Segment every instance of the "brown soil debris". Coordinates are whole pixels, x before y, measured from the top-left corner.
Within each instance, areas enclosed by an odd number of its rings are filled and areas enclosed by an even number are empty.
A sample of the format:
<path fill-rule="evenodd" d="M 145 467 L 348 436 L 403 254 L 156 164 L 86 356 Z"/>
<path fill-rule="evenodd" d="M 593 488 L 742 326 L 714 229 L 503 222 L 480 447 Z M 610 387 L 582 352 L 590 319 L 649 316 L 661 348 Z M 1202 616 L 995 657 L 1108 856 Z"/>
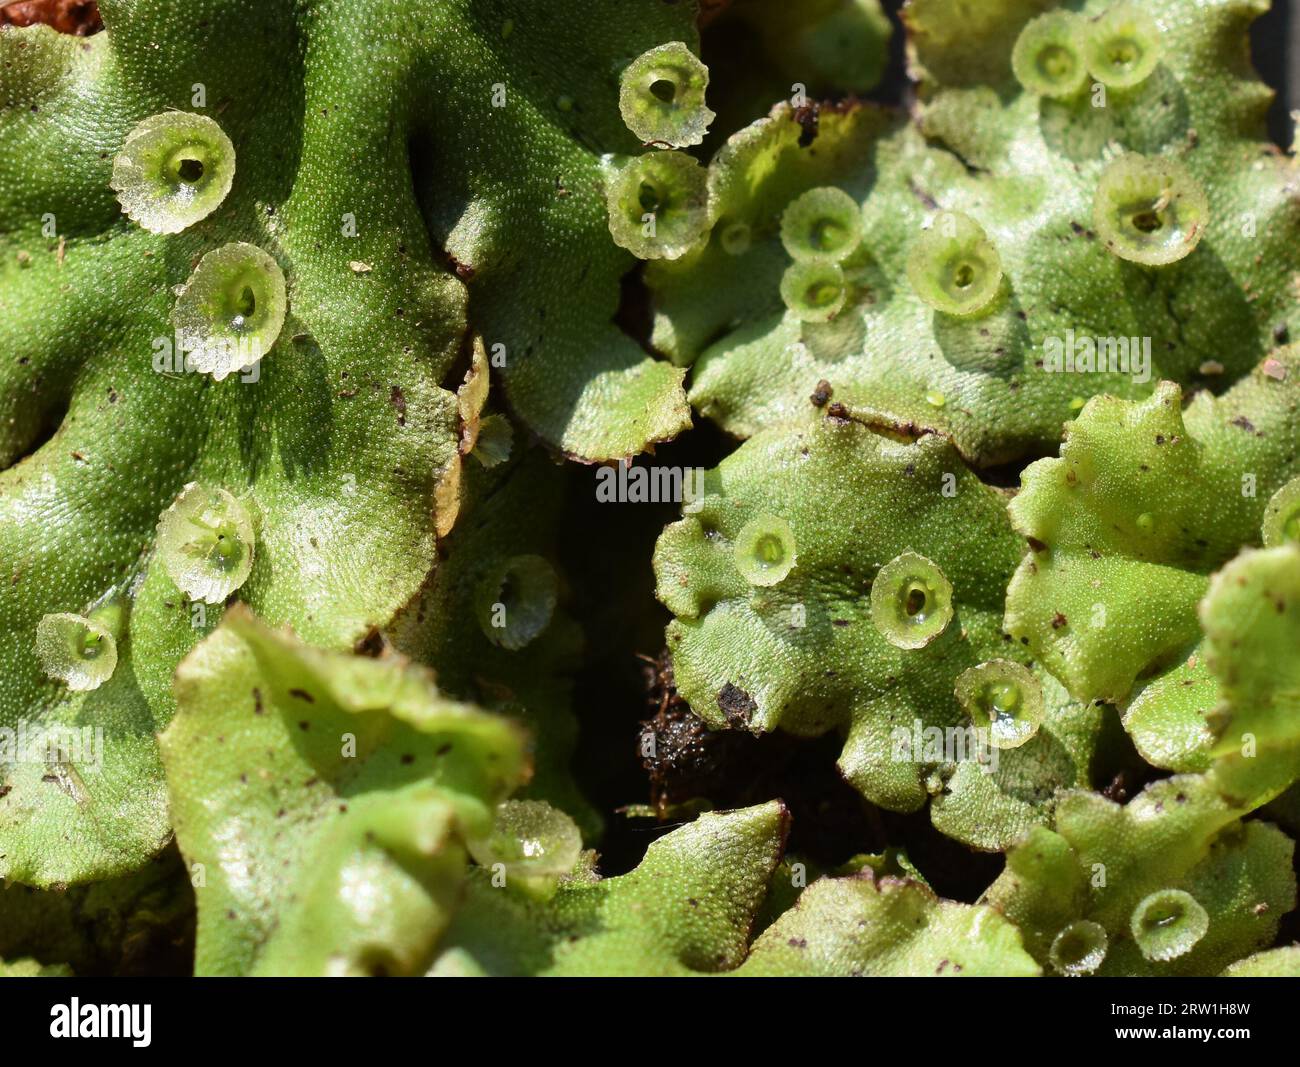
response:
<path fill-rule="evenodd" d="M 0 26 L 11 25 L 19 27 L 41 24 L 49 25 L 59 32 L 84 37 L 99 32 L 104 28 L 96 0 L 18 0 L 0 5 Z"/>

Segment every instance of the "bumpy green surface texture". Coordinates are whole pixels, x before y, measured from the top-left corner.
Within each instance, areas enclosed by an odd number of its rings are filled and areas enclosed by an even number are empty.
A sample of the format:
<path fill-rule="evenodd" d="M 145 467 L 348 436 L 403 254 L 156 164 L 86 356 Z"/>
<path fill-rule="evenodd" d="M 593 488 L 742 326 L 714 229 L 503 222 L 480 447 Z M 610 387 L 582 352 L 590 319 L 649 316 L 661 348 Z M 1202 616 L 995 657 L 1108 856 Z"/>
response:
<path fill-rule="evenodd" d="M 199 913 L 196 974 L 417 975 L 427 966 L 460 892 L 468 839 L 487 835 L 495 808 L 528 774 L 521 730 L 508 720 L 441 697 L 426 670 L 395 659 L 379 660 L 309 648 L 238 609 L 184 661 L 176 677 L 178 713 L 161 738 L 178 841 L 192 872 Z"/>
<path fill-rule="evenodd" d="M 67 721 L 102 727 L 110 740 L 102 765 L 77 769 L 86 786 L 79 800 L 31 766 L 8 769 L 0 813 L 0 874 L 35 884 L 73 883 L 132 869 L 166 841 L 162 778 L 151 736 L 172 715 L 168 677 L 199 636 L 187 606 L 149 554 L 155 522 L 187 480 L 205 480 L 248 496 L 261 517 L 254 572 L 238 595 L 266 619 L 325 645 L 346 646 L 387 621 L 420 588 L 434 561 L 434 488 L 454 457 L 455 405 L 443 383 L 468 331 L 467 300 L 475 304 L 474 328 L 502 352 L 514 411 L 556 446 L 582 457 L 624 456 L 688 424 L 679 371 L 649 359 L 611 322 L 631 257 L 608 242 L 598 156 L 640 150 L 617 116 L 619 70 L 652 44 L 694 37 L 687 5 L 638 2 L 634 18 L 607 19 L 593 0 L 574 0 L 558 18 L 530 3 L 267 3 L 250 0 L 106 0 L 106 32 L 83 41 L 36 27 L 0 36 L 5 75 L 0 126 L 0 342 L 5 354 L 0 395 L 0 509 L 6 577 L 0 602 L 0 723 Z M 202 253 L 237 239 L 270 251 L 289 280 L 290 319 L 253 383 L 153 371 L 153 339 L 170 337 L 173 293 Z M 237 149 L 235 185 L 217 213 L 175 236 L 153 236 L 126 219 L 109 185 L 113 157 L 138 121 L 167 109 L 201 110 L 217 120 Z M 94 694 L 72 697 L 42 675 L 31 649 L 34 625 L 45 612 L 82 609 L 113 591 L 130 603 L 116 676 Z M 193 106 L 196 83 L 207 93 L 204 109 Z"/>
<path fill-rule="evenodd" d="M 580 870 L 559 885 L 550 901 L 539 902 L 512 889 L 509 883 L 494 885 L 487 870 L 475 869 L 433 974 L 637 975 L 676 976 L 733 970 L 745 959 L 750 926 L 766 892 L 769 879 L 781 856 L 789 816 L 778 802 L 734 812 L 707 815 L 651 844 L 640 867 L 626 875 L 602 880 Z"/>
<path fill-rule="evenodd" d="M 951 434 L 962 454 L 979 464 L 999 463 L 1052 445 L 1074 401 L 1103 392 L 1135 399 L 1148 395 L 1161 378 L 1219 389 L 1251 371 L 1293 313 L 1292 278 L 1300 264 L 1292 236 L 1297 219 L 1293 162 L 1267 142 L 1263 119 L 1271 94 L 1246 65 L 1245 36 L 1263 5 L 1245 0 L 1155 0 L 1142 6 L 1163 26 L 1163 63 L 1141 86 L 1111 91 L 1100 109 L 1089 92 L 1069 101 L 1042 100 L 1023 91 L 1010 72 L 1011 47 L 1027 19 L 1054 4 L 1013 1 L 914 0 L 904 14 L 922 103 L 919 124 L 869 105 L 825 108 L 813 140 L 788 104 L 733 136 L 710 164 L 718 223 L 706 245 L 678 263 L 654 264 L 646 275 L 656 295 L 655 345 L 678 362 L 694 364 L 691 400 L 700 411 L 742 437 L 790 416 L 823 377 L 851 407 L 895 415 Z M 1093 198 L 1102 169 L 1120 149 L 1180 160 L 1205 187 L 1212 207 L 1210 228 L 1200 247 L 1180 263 L 1156 270 L 1112 256 L 1093 230 Z M 802 328 L 781 304 L 777 286 L 787 262 L 777 237 L 780 212 L 801 191 L 820 184 L 842 187 L 863 203 L 868 258 L 862 268 L 862 294 L 833 330 Z M 966 212 L 982 224 L 999 252 L 1007 279 L 1003 296 L 982 316 L 960 319 L 934 312 L 916 296 L 904 272 L 908 250 L 925 223 L 941 210 Z M 1119 373 L 1049 373 L 1043 368 L 1044 343 L 1065 337 L 1150 338 L 1150 379 Z M 749 225 L 753 243 L 743 255 L 728 254 L 720 238 L 735 221 Z M 1104 0 L 1066 5 L 1093 15 L 1111 6 Z M 1201 373 L 1207 361 L 1218 361 L 1222 374 Z"/>
<path fill-rule="evenodd" d="M 1144 402 L 1098 397 L 1069 425 L 1060 458 L 1037 461 L 1024 472 L 1022 491 L 1010 505 L 1011 518 L 1034 550 L 1021 564 L 1007 594 L 1007 625 L 1079 699 L 1124 700 L 1138 676 L 1164 664 L 1198 636 L 1196 605 L 1206 591 L 1209 573 L 1232 557 L 1242 544 L 1256 543 L 1267 500 L 1300 466 L 1294 443 L 1300 438 L 1300 362 L 1288 347 L 1219 399 L 1200 392 L 1184 410 L 1179 388 L 1165 382 Z"/>
<path fill-rule="evenodd" d="M 1256 954 L 1231 965 L 1222 974 L 1226 977 L 1282 977 L 1293 978 L 1300 977 L 1300 946 L 1293 945 Z"/>
<path fill-rule="evenodd" d="M 1299 203 L 1295 162 L 1266 141 L 1267 90 L 1248 65 L 1247 33 L 1265 0 L 1150 0 L 1162 61 L 1137 87 L 1040 99 L 1012 75 L 1011 51 L 1024 24 L 1047 9 L 1099 16 L 1111 0 L 908 0 L 902 16 L 916 101 L 906 112 L 860 101 L 884 72 L 891 27 L 877 0 L 733 0 L 101 0 L 106 32 L 81 40 L 38 28 L 0 31 L 0 729 L 103 731 L 91 755 L 0 757 L 0 976 L 126 975 L 189 965 L 200 975 L 908 976 L 1061 974 L 1061 932 L 1106 933 L 1097 975 L 1295 976 L 1297 950 L 1278 935 L 1297 898 L 1293 836 L 1300 828 L 1300 550 L 1266 507 L 1300 472 Z M 689 430 L 694 410 L 740 441 L 658 539 L 652 562 L 672 660 L 663 706 L 706 767 L 717 738 L 692 733 L 678 696 L 711 728 L 832 740 L 851 792 L 819 813 L 865 820 L 884 851 L 819 863 L 785 847 L 815 774 L 693 817 L 608 877 L 580 843 L 599 846 L 604 818 L 572 771 L 580 701 L 611 717 L 583 642 L 633 578 L 592 593 L 575 561 L 604 552 L 644 577 L 647 560 L 609 536 L 619 522 L 588 544 L 563 461 L 618 462 Z M 156 361 L 184 286 L 204 256 L 238 241 L 272 258 L 287 283 L 287 320 L 254 374 L 215 379 Z M 109 181 L 129 132 L 177 110 L 215 120 L 235 151 L 231 189 L 214 212 L 174 234 L 149 233 L 125 214 Z M 1093 198 L 1124 152 L 1150 157 L 1204 189 L 1209 228 L 1184 259 L 1146 267 L 1112 253 Z M 189 482 L 234 494 L 255 532 L 251 573 L 224 604 L 196 605 L 175 585 L 155 533 L 159 517 Z M 802 321 L 783 304 L 782 212 L 805 191 L 829 185 L 861 207 L 862 247 L 842 262 L 848 299 L 827 322 Z M 707 175 L 699 238 L 679 259 L 641 263 L 611 238 L 607 183 L 646 153 Z M 688 155 L 640 143 L 619 117 L 620 74 L 640 54 L 672 42 L 708 59 L 712 128 Z M 993 301 L 962 318 L 931 308 L 908 276 L 918 238 L 951 211 L 990 241 L 1004 274 Z M 978 749 L 957 681 L 989 660 L 1007 661 L 1042 694 L 1043 723 L 1016 749 Z M 117 667 L 100 688 L 76 694 L 44 672 L 33 645 L 43 616 L 105 609 Z M 876 603 L 892 561 L 924 558 L 953 613 L 933 640 L 890 640 Z M 1057 372 L 1052 346 L 1119 341 L 1151 364 Z M 1002 875 L 953 901 L 938 895 L 963 849 L 1006 853 Z M 1152 899 L 1186 907 L 1185 942 L 1140 927 Z M 548 841 L 508 840 L 509 818 L 551 826 Z M 749 751 L 800 753 L 822 747 L 768 738 Z M 553 846 L 565 859 L 543 875 L 527 865 Z M 499 577 L 517 560 L 541 591 Z M 655 190 L 629 193 L 627 226 Z"/>
<path fill-rule="evenodd" d="M 1185 775 L 1156 782 L 1123 807 L 1095 793 L 1068 792 L 1057 805 L 1054 831 L 1039 827 L 1008 854 L 1007 868 L 984 897 L 1022 930 L 1028 951 L 1050 971 L 1049 950 L 1055 935 L 1072 921 L 1085 918 L 1106 928 L 1109 945 L 1099 975 L 1214 975 L 1229 963 L 1273 941 L 1280 916 L 1295 906 L 1296 882 L 1292 868 L 1293 842 L 1269 823 L 1240 821 L 1241 810 L 1230 807 L 1205 777 Z M 1145 959 L 1129 930 L 1133 908 L 1149 893 L 1172 888 L 1190 893 L 1209 915 L 1208 931 L 1188 952 L 1166 962 Z"/>
<path fill-rule="evenodd" d="M 474 871 L 465 903 L 455 919 L 433 974 L 589 976 L 732 974 L 742 976 L 836 976 L 954 973 L 1020 975 L 1038 973 L 1015 928 L 991 909 L 941 900 L 919 882 L 889 876 L 876 881 L 870 873 L 818 879 L 799 895 L 797 902 L 748 946 L 749 936 L 783 847 L 787 815 L 774 803 L 737 811 L 706 814 L 652 844 L 640 866 L 630 874 L 601 880 L 579 870 L 544 903 L 490 882 L 484 871 Z"/>
<path fill-rule="evenodd" d="M 1087 771 L 1101 713 L 1075 703 L 1048 677 L 1049 723 L 1026 746 L 1002 752 L 992 775 L 969 759 L 940 763 L 897 759 L 893 733 L 970 725 L 953 692 L 956 676 L 984 661 L 1021 655 L 1001 631 L 1002 596 L 1022 550 L 1007 520 L 1004 496 L 973 476 L 949 443 L 931 434 L 910 443 L 890 439 L 855 421 L 816 411 L 809 404 L 804 422 L 754 436 L 705 478 L 702 499 L 662 535 L 654 556 L 660 598 L 677 617 L 667 630 L 677 687 L 698 714 L 715 726 L 816 736 L 837 728 L 848 732 L 839 765 L 846 778 L 870 800 L 892 810 L 917 810 L 934 794 L 932 816 L 945 832 L 980 848 L 1001 849 L 1047 817 L 1057 787 L 1089 784 Z M 898 649 L 879 631 L 871 615 L 870 592 L 877 570 L 907 550 L 935 562 L 953 587 L 954 617 L 938 640 L 921 649 Z M 792 571 L 774 587 L 751 587 L 735 564 L 734 539 L 748 520 L 764 513 L 785 519 L 791 527 L 798 557 Z"/>
<path fill-rule="evenodd" d="M 522 555 L 553 556 L 565 485 L 562 471 L 535 450 L 508 464 L 484 471 L 475 461 L 465 464 L 465 516 L 445 543 L 445 556 L 430 582 L 394 622 L 393 644 L 415 660 L 433 665 L 442 692 L 518 719 L 528 732 L 534 774 L 519 796 L 546 800 L 575 818 L 589 840 L 599 831 L 600 818 L 575 785 L 568 767 L 578 728 L 572 712 L 572 674 L 583 644 L 581 628 L 559 607 L 544 631 L 518 651 L 493 645 L 474 621 L 482 578 L 501 562 Z"/>
<path fill-rule="evenodd" d="M 344 647 L 385 621 L 419 586 L 433 562 L 433 486 L 454 455 L 454 403 L 438 384 L 464 333 L 464 289 L 435 259 L 410 183 L 405 144 L 387 120 L 392 98 L 348 83 L 368 71 L 346 59 L 359 40 L 343 5 L 319 6 L 309 47 L 287 3 L 104 3 L 108 32 L 83 41 L 35 28 L 0 36 L 6 75 L 0 130 L 1 299 L 4 307 L 3 454 L 12 465 L 0 477 L 6 579 L 0 611 L 5 669 L 0 716 L 6 724 L 56 720 L 103 727 L 106 753 L 99 769 L 81 769 L 85 797 L 73 797 L 29 766 L 12 773 L 0 809 L 0 874 L 38 884 L 81 881 L 129 869 L 158 849 L 167 835 L 162 777 L 152 736 L 171 715 L 170 677 L 180 657 L 202 634 L 182 597 L 149 552 L 157 519 L 186 481 L 202 479 L 247 495 L 261 514 L 256 562 L 240 596 L 272 623 L 291 623 L 307 639 Z M 154 371 L 154 339 L 171 337 L 172 287 L 185 282 L 196 256 L 235 239 L 271 250 L 290 279 L 291 319 L 252 383 Z M 188 109 L 198 81 L 239 153 L 234 189 L 216 214 L 176 236 L 156 237 L 127 220 L 108 184 L 112 158 L 135 123 L 168 108 Z M 94 693 L 73 698 L 42 676 L 31 650 L 34 623 L 46 612 L 81 609 L 111 592 L 127 598 L 129 611 L 114 677 Z M 343 211 L 359 219 L 357 239 L 341 235 Z M 42 236 L 42 214 L 53 213 L 58 237 Z M 350 270 L 350 260 L 375 262 L 369 276 Z M 402 418 L 391 399 L 405 397 Z"/>
<path fill-rule="evenodd" d="M 759 936 L 739 974 L 754 976 L 868 976 L 875 977 L 988 976 L 1024 977 L 1042 973 L 1022 944 L 1020 932 L 991 907 L 964 905 L 938 898 L 925 886 L 913 881 L 888 877 L 876 878 L 867 870 L 854 877 L 820 879 L 808 887 L 794 906 Z"/>
<path fill-rule="evenodd" d="M 1187 660 L 1148 683 L 1127 710 L 1126 725 L 1140 749 L 1156 765 L 1179 771 L 1210 771 L 1217 786 L 1233 803 L 1254 808 L 1281 795 L 1300 777 L 1300 689 L 1294 652 L 1300 640 L 1300 551 L 1293 543 L 1270 549 L 1248 550 L 1215 575 L 1198 612 L 1206 635 Z"/>

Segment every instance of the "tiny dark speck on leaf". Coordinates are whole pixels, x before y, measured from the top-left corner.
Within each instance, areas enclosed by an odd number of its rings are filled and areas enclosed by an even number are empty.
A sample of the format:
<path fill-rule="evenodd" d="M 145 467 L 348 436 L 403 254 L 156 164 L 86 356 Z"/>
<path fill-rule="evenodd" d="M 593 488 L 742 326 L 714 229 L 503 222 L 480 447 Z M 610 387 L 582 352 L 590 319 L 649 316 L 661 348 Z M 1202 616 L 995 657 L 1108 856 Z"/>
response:
<path fill-rule="evenodd" d="M 793 118 L 801 127 L 801 132 L 798 142 L 799 148 L 807 148 L 814 142 L 819 133 L 820 115 L 820 108 L 816 103 L 799 108 L 794 111 Z"/>
<path fill-rule="evenodd" d="M 308 692 L 299 688 L 293 688 L 289 690 L 289 694 L 293 697 L 304 700 L 308 703 L 314 703 L 314 697 Z"/>

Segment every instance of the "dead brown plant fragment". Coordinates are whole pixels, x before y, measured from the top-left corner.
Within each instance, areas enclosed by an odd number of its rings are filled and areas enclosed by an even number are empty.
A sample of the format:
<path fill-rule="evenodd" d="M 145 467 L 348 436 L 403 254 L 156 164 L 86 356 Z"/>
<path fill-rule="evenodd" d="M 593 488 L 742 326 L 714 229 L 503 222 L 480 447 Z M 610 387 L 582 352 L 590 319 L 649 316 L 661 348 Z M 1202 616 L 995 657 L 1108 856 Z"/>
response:
<path fill-rule="evenodd" d="M 0 6 L 0 26 L 11 25 L 21 27 L 39 24 L 49 25 L 59 32 L 79 36 L 89 36 L 102 30 L 103 24 L 96 0 L 19 0 Z"/>

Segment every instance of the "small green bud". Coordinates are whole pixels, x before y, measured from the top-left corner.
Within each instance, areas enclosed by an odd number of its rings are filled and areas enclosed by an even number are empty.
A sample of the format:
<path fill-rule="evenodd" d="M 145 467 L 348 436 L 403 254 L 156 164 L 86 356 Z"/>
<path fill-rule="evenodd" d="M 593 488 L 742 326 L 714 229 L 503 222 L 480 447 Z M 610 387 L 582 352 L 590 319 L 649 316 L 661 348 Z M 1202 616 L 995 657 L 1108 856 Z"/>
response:
<path fill-rule="evenodd" d="M 157 552 L 163 567 L 179 589 L 194 600 L 214 604 L 222 603 L 247 580 L 253 564 L 255 536 L 252 520 L 247 508 L 225 489 L 189 483 L 160 518 L 157 530 Z"/>
<path fill-rule="evenodd" d="M 1049 952 L 1049 960 L 1058 973 L 1068 976 L 1077 976 L 1095 973 L 1104 960 L 1108 949 L 1108 936 L 1106 930 L 1098 923 L 1086 920 L 1077 920 L 1064 927 L 1053 940 Z"/>
<path fill-rule="evenodd" d="M 1108 249 L 1121 258 L 1148 266 L 1166 265 L 1182 259 L 1197 247 L 1209 222 L 1209 204 L 1204 190 L 1183 165 L 1171 159 L 1128 154 L 1115 159 L 1103 173 L 1094 200 L 1093 217 L 1096 230 Z"/>
<path fill-rule="evenodd" d="M 177 233 L 206 217 L 221 205 L 231 188 L 235 171 L 235 148 L 215 120 L 202 115 L 181 112 L 166 112 L 144 119 L 130 133 L 113 163 L 112 185 L 125 213 L 147 231 L 162 234 Z"/>
<path fill-rule="evenodd" d="M 796 547 L 793 532 L 788 522 L 782 518 L 771 515 L 759 515 L 746 523 L 736 538 L 734 552 L 737 567 L 746 581 L 755 586 L 763 587 L 776 585 L 785 579 L 796 562 Z"/>
<path fill-rule="evenodd" d="M 1081 17 L 1073 12 L 1061 10 L 1049 12 L 1032 20 L 1024 27 L 1014 47 L 1012 61 L 1014 73 L 1026 91 L 1038 96 L 1065 97 L 1076 95 L 1084 86 L 1088 75 L 1085 52 L 1089 38 L 1087 25 Z"/>
<path fill-rule="evenodd" d="M 1028 669 L 1011 661 L 995 658 L 965 671 L 956 680 L 955 695 L 976 726 L 988 730 L 992 744 L 999 749 L 1017 748 L 1033 739 L 1045 717 L 1044 699 L 1041 685 Z"/>
<path fill-rule="evenodd" d="M 287 312 L 286 281 L 277 263 L 269 254 L 249 243 L 231 243 L 208 253 L 201 259 L 178 298 L 171 318 L 189 365 L 219 380 L 259 361 L 271 348 L 280 334 Z"/>
<path fill-rule="evenodd" d="M 1266 508 L 1262 529 L 1262 540 L 1265 547 L 1275 547 L 1287 542 L 1300 543 L 1300 478 L 1295 478 L 1288 482 L 1271 497 Z"/>
<path fill-rule="evenodd" d="M 1135 4 L 1119 3 L 1106 12 L 1088 26 L 1086 53 L 1088 69 L 1096 79 L 1111 88 L 1126 88 L 1138 85 L 1149 77 L 1159 63 L 1162 49 L 1160 31 L 1154 20 Z"/>
<path fill-rule="evenodd" d="M 781 285 L 781 293 L 784 303 L 800 320 L 810 323 L 826 322 L 835 317 L 843 308 L 847 299 L 847 282 L 841 268 L 833 263 L 819 262 L 795 262 L 784 274 Z"/>
<path fill-rule="evenodd" d="M 895 647 L 912 650 L 924 647 L 939 637 L 947 627 L 953 616 L 953 590 L 951 584 L 937 565 L 925 557 L 913 552 L 905 552 L 883 566 L 877 574 L 871 588 L 871 609 L 873 621 L 886 640 Z"/>
<path fill-rule="evenodd" d="M 506 560 L 491 568 L 478 585 L 475 598 L 476 613 L 483 633 L 495 645 L 513 651 L 523 648 L 543 632 L 551 622 L 558 596 L 558 578 L 551 564 L 545 558 L 535 555 L 519 555 Z"/>
<path fill-rule="evenodd" d="M 1209 917 L 1204 907 L 1189 893 L 1176 889 L 1164 889 L 1151 894 L 1144 898 L 1133 911 L 1130 922 L 1131 932 L 1143 956 L 1152 961 L 1167 962 L 1186 954 L 1203 938 L 1209 927 Z"/>
<path fill-rule="evenodd" d="M 707 173 L 694 158 L 680 152 L 660 152 L 632 158 L 617 169 L 606 190 L 610 232 L 617 244 L 643 259 L 678 259 L 708 231 L 711 224 Z"/>
<path fill-rule="evenodd" d="M 35 652 L 44 670 L 50 677 L 62 682 L 72 691 L 92 691 L 112 677 L 117 661 L 116 639 L 110 629 L 101 621 L 72 613 L 55 613 L 43 616 L 36 628 Z"/>
<path fill-rule="evenodd" d="M 579 860 L 582 844 L 580 831 L 572 819 L 563 812 L 542 801 L 530 800 L 508 800 L 497 808 L 493 828 L 488 838 L 470 842 L 470 853 L 481 866 L 504 863 L 507 875 L 523 878 L 558 878 L 571 872 Z"/>
<path fill-rule="evenodd" d="M 961 212 L 947 212 L 936 217 L 931 228 L 923 232 L 914 242 L 907 263 L 907 274 L 915 292 L 927 304 L 939 312 L 956 316 L 974 315 L 990 305 L 998 293 L 1003 277 L 1001 261 L 997 251 L 978 222 Z"/>
<path fill-rule="evenodd" d="M 787 253 L 797 261 L 841 263 L 857 249 L 862 239 L 861 211 L 857 202 L 843 190 L 833 187 L 820 187 L 806 191 L 787 206 L 781 218 L 781 238 Z"/>
<path fill-rule="evenodd" d="M 676 41 L 653 48 L 635 59 L 623 72 L 620 91 L 620 110 L 626 126 L 645 143 L 659 143 L 678 148 L 700 144 L 716 114 L 705 106 L 705 96 L 709 80 L 708 68 L 692 53 L 685 43 Z"/>

